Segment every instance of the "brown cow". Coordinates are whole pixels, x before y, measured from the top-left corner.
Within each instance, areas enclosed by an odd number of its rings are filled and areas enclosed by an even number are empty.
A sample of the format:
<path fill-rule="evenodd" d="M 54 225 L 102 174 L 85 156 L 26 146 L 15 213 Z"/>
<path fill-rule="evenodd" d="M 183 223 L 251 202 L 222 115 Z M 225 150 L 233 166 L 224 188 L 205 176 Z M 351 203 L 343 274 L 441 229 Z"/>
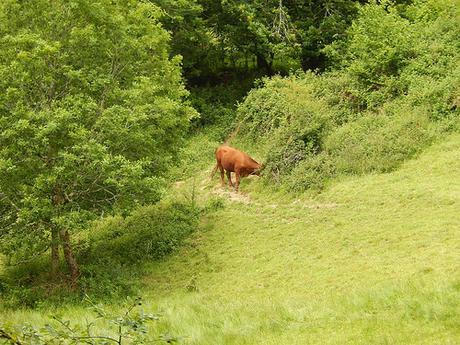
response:
<path fill-rule="evenodd" d="M 262 165 L 258 163 L 247 154 L 234 148 L 227 146 L 220 146 L 215 153 L 217 163 L 211 176 L 213 176 L 218 169 L 220 170 L 222 187 L 224 184 L 224 169 L 226 172 L 229 186 L 234 188 L 235 191 L 238 191 L 241 177 L 245 177 L 249 175 L 255 175 L 260 176 L 260 170 Z M 231 179 L 231 172 L 234 172 L 236 177 L 236 182 L 234 185 Z"/>

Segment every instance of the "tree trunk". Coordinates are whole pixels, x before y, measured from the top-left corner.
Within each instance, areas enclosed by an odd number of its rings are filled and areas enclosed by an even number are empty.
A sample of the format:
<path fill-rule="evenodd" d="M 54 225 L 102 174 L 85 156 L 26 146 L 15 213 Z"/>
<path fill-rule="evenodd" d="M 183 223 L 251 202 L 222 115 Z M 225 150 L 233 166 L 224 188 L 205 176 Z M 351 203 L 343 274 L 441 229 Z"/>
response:
<path fill-rule="evenodd" d="M 51 269 L 52 279 L 56 279 L 57 277 L 58 270 L 59 266 L 59 234 L 58 230 L 53 228 L 51 232 Z"/>
<path fill-rule="evenodd" d="M 69 232 L 66 230 L 61 230 L 60 232 L 60 236 L 63 248 L 64 256 L 70 272 L 72 285 L 75 285 L 78 279 L 79 275 L 79 270 L 78 265 L 74 256 L 73 253 L 72 246 L 71 248 L 70 236 Z"/>

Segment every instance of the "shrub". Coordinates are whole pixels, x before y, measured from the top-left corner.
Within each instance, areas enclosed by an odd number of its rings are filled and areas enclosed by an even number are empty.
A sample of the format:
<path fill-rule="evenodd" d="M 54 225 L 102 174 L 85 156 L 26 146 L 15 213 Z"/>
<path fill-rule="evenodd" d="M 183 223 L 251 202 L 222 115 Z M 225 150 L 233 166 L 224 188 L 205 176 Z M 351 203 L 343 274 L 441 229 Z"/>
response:
<path fill-rule="evenodd" d="M 161 259 L 178 248 L 186 237 L 197 229 L 200 211 L 192 205 L 173 202 L 162 202 L 157 204 L 139 208 L 126 218 L 119 216 L 110 216 L 96 222 L 87 230 L 79 233 L 79 242 L 76 246 L 76 255 L 81 265 L 81 273 L 77 290 L 69 288 L 67 280 L 50 280 L 48 268 L 49 258 L 41 257 L 30 262 L 9 268 L 4 276 L 0 278 L 0 295 L 2 299 L 2 304 L 10 306 L 23 305 L 33 307 L 45 299 L 48 303 L 79 300 L 82 294 L 87 293 L 99 299 L 109 299 L 133 294 L 139 286 L 136 281 L 144 266 L 147 262 Z"/>
<path fill-rule="evenodd" d="M 325 186 L 326 181 L 335 175 L 335 169 L 336 169 L 330 156 L 324 152 L 316 155 L 309 155 L 296 166 L 286 178 L 286 185 L 289 190 L 295 192 L 302 192 L 309 190 L 316 192 L 321 191 Z"/>
<path fill-rule="evenodd" d="M 199 214 L 197 209 L 190 205 L 179 203 L 163 203 L 142 207 L 124 219 L 118 216 L 107 218 L 94 224 L 86 241 L 86 247 L 81 252 L 82 260 L 90 262 L 97 262 L 99 258 L 123 264 L 132 264 L 137 262 L 160 259 L 175 250 L 181 243 L 183 239 L 197 228 Z"/>
<path fill-rule="evenodd" d="M 309 155 L 320 151 L 324 134 L 331 126 L 334 121 L 331 111 L 322 99 L 315 97 L 315 76 L 311 74 L 306 74 L 302 76 L 286 78 L 277 77 L 263 80 L 263 87 L 251 91 L 248 96 L 238 109 L 241 126 L 240 132 L 247 136 L 259 145 L 264 146 L 266 153 L 264 163 L 265 174 L 279 183 L 281 176 L 289 172 L 302 160 Z"/>
<path fill-rule="evenodd" d="M 129 216 L 124 219 L 118 216 L 106 218 L 94 224 L 88 233 L 88 237 L 81 242 L 79 254 L 82 265 L 81 287 L 83 292 L 90 292 L 100 297 L 123 296 L 131 293 L 136 286 L 133 282 L 145 263 L 155 260 L 160 260 L 178 248 L 186 237 L 198 228 L 199 210 L 190 204 L 162 202 L 158 204 L 142 207 L 135 211 Z"/>
<path fill-rule="evenodd" d="M 300 78 L 295 76 L 284 78 L 277 76 L 263 79 L 259 88 L 251 90 L 243 103 L 238 106 L 238 119 L 242 122 L 244 131 L 256 139 L 262 136 L 272 135 L 276 129 L 288 126 L 306 117 L 314 117 L 320 114 L 322 104 L 318 104 L 313 97 L 314 89 L 312 82 L 314 79 L 314 74 L 305 74 Z"/>
<path fill-rule="evenodd" d="M 412 156 L 430 140 L 429 123 L 427 115 L 407 112 L 401 110 L 398 115 L 392 116 L 382 114 L 378 115 L 369 113 L 356 121 L 351 122 L 337 129 L 328 136 L 325 141 L 325 149 L 333 161 L 337 172 L 351 174 L 361 174 L 371 172 L 385 172 L 394 169 L 404 160 Z"/>

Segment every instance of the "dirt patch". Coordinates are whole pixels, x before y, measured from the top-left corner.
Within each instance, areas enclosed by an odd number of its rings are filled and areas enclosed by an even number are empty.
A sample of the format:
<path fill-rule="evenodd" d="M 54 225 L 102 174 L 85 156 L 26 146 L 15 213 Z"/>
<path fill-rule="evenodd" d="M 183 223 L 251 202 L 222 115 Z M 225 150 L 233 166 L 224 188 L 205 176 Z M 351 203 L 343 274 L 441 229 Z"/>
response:
<path fill-rule="evenodd" d="M 239 192 L 237 193 L 228 189 L 228 187 L 219 187 L 221 186 L 213 188 L 212 193 L 212 194 L 220 196 L 228 199 L 233 202 L 237 202 L 247 204 L 253 203 L 252 202 L 250 198 L 249 195 Z"/>
<path fill-rule="evenodd" d="M 173 187 L 175 188 L 179 188 L 185 184 L 185 181 L 176 181 L 178 182 L 174 182 Z"/>

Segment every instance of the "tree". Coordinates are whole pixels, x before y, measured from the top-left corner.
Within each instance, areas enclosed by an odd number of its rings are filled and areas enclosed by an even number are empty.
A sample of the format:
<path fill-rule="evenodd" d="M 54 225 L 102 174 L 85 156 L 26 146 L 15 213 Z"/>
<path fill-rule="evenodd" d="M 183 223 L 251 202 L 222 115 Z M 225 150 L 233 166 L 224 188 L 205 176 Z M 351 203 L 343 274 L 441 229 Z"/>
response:
<path fill-rule="evenodd" d="M 171 34 L 171 50 L 172 54 L 180 54 L 183 58 L 182 68 L 185 75 L 190 77 L 199 75 L 209 68 L 208 64 L 211 62 L 210 54 L 213 50 L 212 38 L 210 34 L 210 30 L 206 29 L 206 24 L 202 17 L 202 6 L 198 5 L 197 0 L 150 0 L 163 10 L 164 14 L 161 19 L 163 25 Z"/>
<path fill-rule="evenodd" d="M 233 64 L 238 60 L 255 59 L 257 67 L 266 74 L 272 74 L 275 55 L 280 53 L 285 54 L 287 50 L 289 55 L 295 55 L 299 47 L 296 43 L 296 38 L 294 29 L 290 23 L 289 15 L 282 1 L 278 0 L 258 0 L 250 2 L 238 0 L 218 1 L 200 0 L 204 9 L 203 14 L 208 25 L 213 31 L 219 42 L 223 67 L 229 61 Z"/>
<path fill-rule="evenodd" d="M 248 61 L 254 61 L 257 69 L 268 75 L 287 67 L 288 63 L 301 67 L 305 70 L 325 67 L 327 57 L 321 52 L 325 46 L 338 38 L 342 37 L 358 10 L 357 4 L 366 1 L 362 0 L 258 0 L 251 1 L 241 0 L 196 0 L 202 7 L 201 15 L 203 19 L 201 23 L 206 29 L 200 28 L 201 32 L 207 32 L 210 38 L 205 46 L 206 52 L 202 57 L 201 62 L 211 59 L 215 59 L 215 55 L 220 55 L 220 61 L 212 61 L 212 65 L 222 68 L 228 67 L 233 68 L 237 62 Z M 195 0 L 183 0 L 194 4 Z M 204 45 L 197 45 L 197 50 Z M 274 65 L 278 60 L 278 66 Z M 156 0 L 161 2 L 166 0 Z"/>
<path fill-rule="evenodd" d="M 58 273 L 60 246 L 74 283 L 78 279 L 79 269 L 73 252 L 71 234 L 93 219 L 106 213 L 126 212 L 137 205 L 158 200 L 161 194 L 161 176 L 174 158 L 188 124 L 195 112 L 183 99 L 188 95 L 182 83 L 179 57 L 169 58 L 169 35 L 158 22 L 161 12 L 155 5 L 131 0 L 103 0 L 96 2 L 88 0 L 34 0 L 26 2 L 18 0 L 7 0 L 0 4 L 0 207 L 3 215 L 0 224 L 0 250 L 17 262 L 46 251 L 50 248 L 53 277 Z"/>

